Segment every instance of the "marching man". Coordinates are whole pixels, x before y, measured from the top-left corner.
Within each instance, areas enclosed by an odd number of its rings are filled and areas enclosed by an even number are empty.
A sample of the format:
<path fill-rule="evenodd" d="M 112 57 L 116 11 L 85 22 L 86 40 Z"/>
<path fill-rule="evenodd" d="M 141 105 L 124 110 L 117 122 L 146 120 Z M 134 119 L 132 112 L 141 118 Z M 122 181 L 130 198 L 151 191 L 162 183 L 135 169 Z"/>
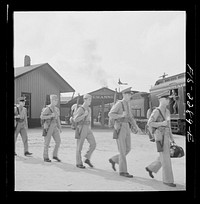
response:
<path fill-rule="evenodd" d="M 28 140 L 27 131 L 28 127 L 27 116 L 27 111 L 25 107 L 24 108 L 25 102 L 25 97 L 20 97 L 17 99 L 18 103 L 15 107 L 14 111 L 15 123 L 15 145 L 16 147 L 16 143 L 18 135 L 20 132 L 24 146 L 24 154 L 25 156 L 29 156 L 33 154 L 28 151 Z M 17 155 L 15 151 L 15 156 Z"/>
<path fill-rule="evenodd" d="M 74 118 L 75 121 L 78 125 L 76 131 L 78 131 L 79 137 L 77 138 L 76 157 L 76 167 L 84 169 L 85 167 L 82 162 L 81 153 L 82 149 L 85 139 L 87 140 L 90 146 L 86 154 L 85 155 L 85 160 L 84 162 L 91 167 L 93 167 L 93 165 L 90 161 L 92 154 L 94 151 L 96 147 L 96 142 L 93 134 L 91 130 L 91 108 L 89 107 L 91 103 L 92 99 L 92 96 L 88 94 L 85 94 L 83 97 L 84 102 L 83 105 L 80 106 L 77 111 Z"/>
<path fill-rule="evenodd" d="M 50 101 L 51 101 L 50 105 L 46 106 L 42 112 L 40 118 L 46 120 L 51 120 L 49 126 L 48 131 L 46 136 L 44 136 L 44 148 L 43 157 L 45 162 L 51 162 L 48 155 L 48 150 L 51 138 L 52 136 L 55 142 L 55 147 L 53 153 L 53 159 L 57 160 L 58 162 L 62 162 L 61 161 L 58 157 L 58 150 L 61 142 L 60 133 L 62 132 L 61 127 L 60 116 L 60 112 L 58 108 L 56 106 L 58 102 L 58 98 L 57 95 L 50 95 Z"/>
<path fill-rule="evenodd" d="M 119 172 L 120 176 L 129 177 L 127 178 L 131 178 L 134 176 L 127 172 L 127 168 L 126 155 L 130 152 L 131 148 L 131 129 L 135 133 L 141 133 L 140 129 L 137 125 L 133 117 L 130 106 L 130 102 L 132 95 L 131 87 L 122 91 L 123 97 L 123 99 L 118 101 L 111 109 L 109 113 L 109 117 L 115 119 L 115 122 L 114 127 L 117 131 L 118 136 L 115 138 L 117 142 L 119 153 L 120 154 L 116 155 L 109 159 L 109 161 L 111 164 L 114 171 L 116 171 L 115 166 L 116 163 L 119 164 Z"/>

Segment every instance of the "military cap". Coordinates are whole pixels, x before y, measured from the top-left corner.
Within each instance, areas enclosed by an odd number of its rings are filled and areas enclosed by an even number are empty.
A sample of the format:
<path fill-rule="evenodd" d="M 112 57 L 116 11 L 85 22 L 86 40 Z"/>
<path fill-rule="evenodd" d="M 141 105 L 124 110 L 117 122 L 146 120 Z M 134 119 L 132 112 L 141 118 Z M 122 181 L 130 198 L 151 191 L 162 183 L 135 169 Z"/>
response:
<path fill-rule="evenodd" d="M 91 98 L 93 97 L 89 94 L 85 94 L 83 97 L 83 99 L 86 99 Z"/>
<path fill-rule="evenodd" d="M 21 102 L 26 101 L 25 99 L 27 98 L 25 97 L 20 97 L 17 99 L 18 102 L 23 101 Z"/>
<path fill-rule="evenodd" d="M 134 92 L 130 89 L 133 87 L 128 87 L 130 88 L 127 88 L 123 90 L 122 89 L 122 94 L 124 94 L 128 93 L 132 94 Z"/>
<path fill-rule="evenodd" d="M 170 95 L 170 91 L 165 91 L 155 96 L 159 97 L 158 98 L 158 99 L 163 98 L 171 98 L 173 96 Z"/>
<path fill-rule="evenodd" d="M 53 94 L 51 95 L 50 96 L 50 100 L 53 100 L 58 99 L 58 96 L 54 94 Z"/>

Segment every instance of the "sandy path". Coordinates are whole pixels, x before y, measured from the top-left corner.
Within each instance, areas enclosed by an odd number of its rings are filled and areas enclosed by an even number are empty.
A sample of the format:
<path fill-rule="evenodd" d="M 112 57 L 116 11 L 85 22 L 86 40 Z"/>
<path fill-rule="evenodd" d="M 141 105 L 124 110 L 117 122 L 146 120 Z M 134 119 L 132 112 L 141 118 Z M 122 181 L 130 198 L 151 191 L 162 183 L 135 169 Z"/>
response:
<path fill-rule="evenodd" d="M 158 155 L 155 148 L 155 143 L 150 143 L 147 135 L 138 135 L 132 134 L 132 149 L 127 157 L 128 169 L 129 173 L 134 175 L 134 178 L 128 179 L 130 178 L 119 177 L 118 172 L 114 172 L 108 162 L 108 158 L 118 153 L 117 148 L 116 141 L 112 139 L 112 134 L 110 130 L 93 130 L 97 143 L 97 147 L 93 155 L 91 160 L 95 167 L 95 168 L 78 169 L 75 165 L 75 153 L 76 141 L 74 138 L 74 131 L 69 128 L 63 128 L 63 132 L 61 134 L 61 139 L 62 141 L 59 152 L 59 156 L 62 162 L 60 163 L 54 161 L 50 163 L 45 163 L 42 158 L 43 150 L 43 138 L 41 135 L 41 129 L 28 129 L 29 143 L 29 149 L 33 154 L 32 158 L 23 156 L 23 145 L 20 135 L 18 138 L 16 149 L 18 156 L 15 157 L 15 190 L 18 191 L 97 191 L 160 191 L 185 190 L 186 172 L 185 156 L 177 159 L 172 159 L 172 163 L 175 182 L 178 186 L 174 188 L 163 185 L 162 180 L 162 170 L 155 174 L 155 178 L 152 180 L 144 169 L 146 165 L 153 161 Z M 185 149 L 185 136 L 174 135 L 176 143 Z M 52 154 L 54 143 L 52 138 L 50 145 L 49 153 L 50 159 Z M 86 141 L 82 153 L 83 156 L 89 146 Z"/>

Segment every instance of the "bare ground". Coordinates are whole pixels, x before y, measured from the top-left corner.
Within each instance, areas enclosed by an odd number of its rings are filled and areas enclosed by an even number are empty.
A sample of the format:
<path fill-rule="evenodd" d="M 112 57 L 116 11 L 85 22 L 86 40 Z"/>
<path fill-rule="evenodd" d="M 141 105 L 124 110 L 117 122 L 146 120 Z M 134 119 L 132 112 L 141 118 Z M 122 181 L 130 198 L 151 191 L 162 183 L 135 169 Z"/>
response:
<path fill-rule="evenodd" d="M 132 178 L 127 178 L 119 176 L 118 172 L 118 165 L 116 173 L 113 171 L 108 160 L 110 157 L 118 153 L 116 141 L 112 139 L 112 134 L 111 130 L 95 129 L 93 131 L 96 139 L 97 145 L 91 160 L 94 165 L 94 168 L 87 167 L 86 169 L 80 169 L 75 166 L 75 155 L 76 141 L 74 138 L 74 131 L 67 127 L 63 127 L 63 131 L 61 134 L 61 145 L 59 151 L 59 157 L 62 161 L 61 163 L 54 161 L 50 163 L 44 162 L 42 157 L 43 153 L 43 138 L 41 135 L 42 129 L 28 129 L 29 145 L 29 151 L 33 153 L 33 157 L 25 157 L 23 154 L 23 145 L 20 135 L 18 138 L 16 149 L 18 156 L 15 157 L 15 191 L 167 191 L 186 190 L 186 168 L 185 157 L 172 159 L 172 164 L 175 182 L 178 186 L 174 188 L 166 186 L 162 182 L 162 169 L 156 174 L 154 174 L 154 179 L 150 178 L 144 168 L 158 156 L 156 150 L 155 143 L 150 143 L 147 135 L 140 135 L 132 134 L 131 139 L 132 147 L 131 151 L 127 156 L 128 169 L 129 173 L 135 176 Z M 178 135 L 174 135 L 176 143 L 185 149 L 185 136 Z M 50 158 L 51 158 L 54 145 L 54 140 L 52 139 L 50 144 L 49 153 Z M 87 140 L 83 147 L 82 156 L 87 151 L 88 145 Z"/>

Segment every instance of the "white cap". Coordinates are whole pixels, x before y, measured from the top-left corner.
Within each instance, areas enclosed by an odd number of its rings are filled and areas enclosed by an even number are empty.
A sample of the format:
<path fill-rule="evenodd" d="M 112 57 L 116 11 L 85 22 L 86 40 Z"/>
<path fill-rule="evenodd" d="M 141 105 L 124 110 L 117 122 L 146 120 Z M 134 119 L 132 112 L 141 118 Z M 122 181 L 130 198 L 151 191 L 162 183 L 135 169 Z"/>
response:
<path fill-rule="evenodd" d="M 133 87 L 128 87 L 130 88 L 127 88 L 123 90 L 122 89 L 122 94 L 124 94 L 128 93 L 132 94 L 134 92 L 130 89 Z"/>
<path fill-rule="evenodd" d="M 93 97 L 89 94 L 85 94 L 83 97 L 83 99 L 86 99 L 91 98 Z"/>
<path fill-rule="evenodd" d="M 57 95 L 53 94 L 51 95 L 50 96 L 50 100 L 58 99 Z"/>

